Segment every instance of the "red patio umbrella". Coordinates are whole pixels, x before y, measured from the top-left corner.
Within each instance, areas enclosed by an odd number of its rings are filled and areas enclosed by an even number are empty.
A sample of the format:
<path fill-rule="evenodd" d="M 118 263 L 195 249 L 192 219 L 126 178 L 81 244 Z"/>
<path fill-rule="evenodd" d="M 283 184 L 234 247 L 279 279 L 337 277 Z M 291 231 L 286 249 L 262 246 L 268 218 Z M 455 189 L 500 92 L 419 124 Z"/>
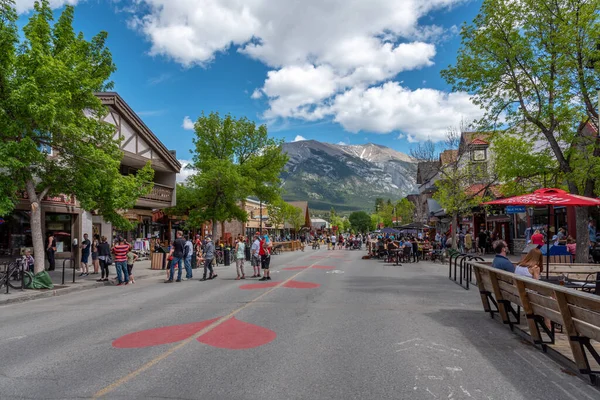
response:
<path fill-rule="evenodd" d="M 600 206 L 600 200 L 583 196 L 571 194 L 563 190 L 554 188 L 543 188 L 535 191 L 533 193 L 486 202 L 485 205 L 514 205 L 537 206 L 544 205 L 548 206 L 548 227 L 550 224 L 550 206 L 558 205 L 559 206 Z M 546 269 L 546 277 L 548 280 L 549 266 L 549 238 L 547 238 Z"/>

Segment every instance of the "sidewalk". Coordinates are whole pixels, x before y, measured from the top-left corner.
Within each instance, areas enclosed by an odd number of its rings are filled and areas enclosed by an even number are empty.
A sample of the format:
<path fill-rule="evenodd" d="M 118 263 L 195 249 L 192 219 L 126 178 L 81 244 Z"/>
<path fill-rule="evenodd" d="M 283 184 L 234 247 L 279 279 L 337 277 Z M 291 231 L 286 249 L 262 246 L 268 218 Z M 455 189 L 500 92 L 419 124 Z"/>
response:
<path fill-rule="evenodd" d="M 73 283 L 73 271 L 67 260 L 65 271 L 65 282 L 63 286 L 62 281 L 62 260 L 57 260 L 56 271 L 49 271 L 54 287 L 53 289 L 31 290 L 27 289 L 23 290 L 9 288 L 11 289 L 8 295 L 5 287 L 0 294 L 0 305 L 26 301 L 30 300 L 62 295 L 76 291 L 98 288 L 114 285 L 113 279 L 117 278 L 114 264 L 109 267 L 111 281 L 105 282 L 95 282 L 100 278 L 100 274 L 96 275 L 91 274 L 86 277 L 79 277 L 80 271 L 75 271 L 75 283 Z M 165 277 L 166 272 L 163 270 L 154 270 L 150 269 L 150 260 L 136 262 L 133 272 L 136 281 L 147 278 L 156 277 Z M 92 267 L 89 271 L 93 271 Z"/>

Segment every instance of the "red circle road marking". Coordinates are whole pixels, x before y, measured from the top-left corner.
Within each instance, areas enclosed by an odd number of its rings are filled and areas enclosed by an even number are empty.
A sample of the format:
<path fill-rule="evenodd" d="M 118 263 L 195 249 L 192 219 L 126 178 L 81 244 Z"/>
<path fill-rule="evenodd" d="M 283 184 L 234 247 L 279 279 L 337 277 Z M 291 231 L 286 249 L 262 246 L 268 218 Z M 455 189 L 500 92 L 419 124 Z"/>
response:
<path fill-rule="evenodd" d="M 220 348 L 236 350 L 254 348 L 268 343 L 274 340 L 277 336 L 275 332 L 269 329 L 252 324 L 237 320 L 236 318 L 231 318 L 205 334 L 196 339 L 200 342 L 212 346 Z"/>
<path fill-rule="evenodd" d="M 199 322 L 163 327 L 150 329 L 136 332 L 125 335 L 113 341 L 112 346 L 118 348 L 141 348 L 177 342 L 188 338 L 205 328 L 220 318 L 216 318 L 210 320 Z"/>
<path fill-rule="evenodd" d="M 287 288 L 302 289 L 311 289 L 320 287 L 320 284 L 309 282 L 305 282 L 292 280 L 284 284 L 283 286 Z"/>
<path fill-rule="evenodd" d="M 246 290 L 261 289 L 274 287 L 280 284 L 282 282 L 275 281 L 271 281 L 273 282 L 260 283 L 246 284 L 239 287 L 241 289 Z"/>
<path fill-rule="evenodd" d="M 308 266 L 295 266 L 297 267 L 292 267 L 282 268 L 282 270 L 290 271 L 297 270 L 301 270 L 309 268 Z"/>
<path fill-rule="evenodd" d="M 337 268 L 332 266 L 327 266 L 315 265 L 311 267 L 315 269 L 328 270 L 333 270 Z"/>

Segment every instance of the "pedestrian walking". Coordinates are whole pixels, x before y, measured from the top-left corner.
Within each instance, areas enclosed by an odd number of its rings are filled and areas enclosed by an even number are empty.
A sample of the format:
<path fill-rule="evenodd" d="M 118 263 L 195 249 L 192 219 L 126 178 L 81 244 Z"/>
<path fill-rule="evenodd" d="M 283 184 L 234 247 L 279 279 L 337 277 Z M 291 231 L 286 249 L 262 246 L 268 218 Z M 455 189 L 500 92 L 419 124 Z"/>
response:
<path fill-rule="evenodd" d="M 331 244 L 332 250 L 335 250 L 337 238 L 335 234 L 335 233 L 331 235 Z"/>
<path fill-rule="evenodd" d="M 251 247 L 251 261 L 253 268 L 254 275 L 251 277 L 256 278 L 261 278 L 260 271 L 261 266 L 260 249 L 260 234 L 257 232 L 254 237 L 253 243 Z"/>
<path fill-rule="evenodd" d="M 473 245 L 472 235 L 471 234 L 470 230 L 468 230 L 464 238 L 465 247 L 466 253 L 470 253 L 472 249 Z"/>
<path fill-rule="evenodd" d="M 55 269 L 55 253 L 57 249 L 56 245 L 56 241 L 52 233 L 48 237 L 47 245 L 46 250 L 46 254 L 49 264 L 48 272 L 49 271 L 54 271 Z"/>
<path fill-rule="evenodd" d="M 270 273 L 270 265 L 271 255 L 270 253 L 271 249 L 269 237 L 265 234 L 263 238 L 260 242 L 259 254 L 261 258 L 261 266 L 263 270 L 263 277 L 259 280 L 262 281 L 271 280 Z"/>
<path fill-rule="evenodd" d="M 187 236 L 186 238 L 186 242 L 185 242 L 183 258 L 184 258 L 184 264 L 186 272 L 186 279 L 192 279 L 193 276 L 192 271 L 191 262 L 194 251 L 194 247 L 191 241 Z"/>
<path fill-rule="evenodd" d="M 483 255 L 485 254 L 487 241 L 487 235 L 484 229 L 480 230 L 480 231 L 478 235 L 478 244 L 479 252 Z"/>
<path fill-rule="evenodd" d="M 113 247 L 112 251 L 113 251 L 118 283 L 117 286 L 125 285 L 129 285 L 129 275 L 127 267 L 127 254 L 129 250 L 130 246 L 125 241 L 124 237 L 119 237 L 117 240 L 118 243 Z"/>
<path fill-rule="evenodd" d="M 99 273 L 99 269 L 98 250 L 98 246 L 100 243 L 100 238 L 98 234 L 94 234 L 93 237 L 91 251 L 93 270 L 94 272 L 91 274 L 95 275 Z"/>
<path fill-rule="evenodd" d="M 97 282 L 108 281 L 109 273 L 109 266 L 112 262 L 110 258 L 111 256 L 111 250 L 106 238 L 107 237 L 103 236 L 100 238 L 100 242 L 98 246 L 98 259 L 100 267 L 101 273 L 101 278 L 97 280 Z"/>
<path fill-rule="evenodd" d="M 81 243 L 81 247 L 82 251 L 81 256 L 81 272 L 79 276 L 82 277 L 89 275 L 88 263 L 91 249 L 91 243 L 88 238 L 88 234 L 86 232 L 84 235 L 84 239 Z"/>
<path fill-rule="evenodd" d="M 236 280 L 245 279 L 244 267 L 245 249 L 246 243 L 245 245 L 244 237 L 240 235 L 237 240 L 235 249 L 237 277 Z"/>
<path fill-rule="evenodd" d="M 203 278 L 199 281 L 204 281 L 213 279 L 218 276 L 213 272 L 213 267 L 212 265 L 215 254 L 215 247 L 210 236 L 206 238 L 206 243 L 204 247 L 204 269 Z"/>
<path fill-rule="evenodd" d="M 129 276 L 129 281 L 132 285 L 133 284 L 135 283 L 133 274 L 133 270 L 134 264 L 138 259 L 139 258 L 137 254 L 133 252 L 133 249 L 131 245 L 129 245 L 129 250 L 127 254 L 127 269 Z"/>
<path fill-rule="evenodd" d="M 183 262 L 184 262 L 184 254 L 186 241 L 183 238 L 183 231 L 177 231 L 175 240 L 172 244 L 171 248 L 170 255 L 172 259 L 170 266 L 169 278 L 164 283 L 173 283 L 175 264 L 178 268 L 178 273 L 176 282 L 181 282 Z"/>

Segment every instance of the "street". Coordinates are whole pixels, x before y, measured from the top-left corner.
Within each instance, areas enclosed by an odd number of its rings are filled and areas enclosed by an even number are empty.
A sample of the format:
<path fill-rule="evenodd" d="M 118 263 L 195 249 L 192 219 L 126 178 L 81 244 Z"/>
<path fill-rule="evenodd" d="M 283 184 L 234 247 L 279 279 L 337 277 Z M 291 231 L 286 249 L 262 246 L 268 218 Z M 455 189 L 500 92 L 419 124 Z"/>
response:
<path fill-rule="evenodd" d="M 128 399 L 540 399 L 598 399 L 599 392 L 578 378 L 562 372 L 560 366 L 483 312 L 477 290 L 466 291 L 447 280 L 447 265 L 422 262 L 395 266 L 376 260 L 362 260 L 365 251 L 308 250 L 273 256 L 271 287 L 254 288 L 257 279 L 235 280 L 235 266 L 218 268 L 219 278 L 200 283 L 201 272 L 194 270 L 194 280 L 164 285 L 161 278 L 149 278 L 125 287 L 112 286 L 0 307 L 0 350 L 3 361 L 0 368 L 0 399 L 64 399 L 87 398 Z M 168 329 L 140 332 L 164 327 Z"/>

